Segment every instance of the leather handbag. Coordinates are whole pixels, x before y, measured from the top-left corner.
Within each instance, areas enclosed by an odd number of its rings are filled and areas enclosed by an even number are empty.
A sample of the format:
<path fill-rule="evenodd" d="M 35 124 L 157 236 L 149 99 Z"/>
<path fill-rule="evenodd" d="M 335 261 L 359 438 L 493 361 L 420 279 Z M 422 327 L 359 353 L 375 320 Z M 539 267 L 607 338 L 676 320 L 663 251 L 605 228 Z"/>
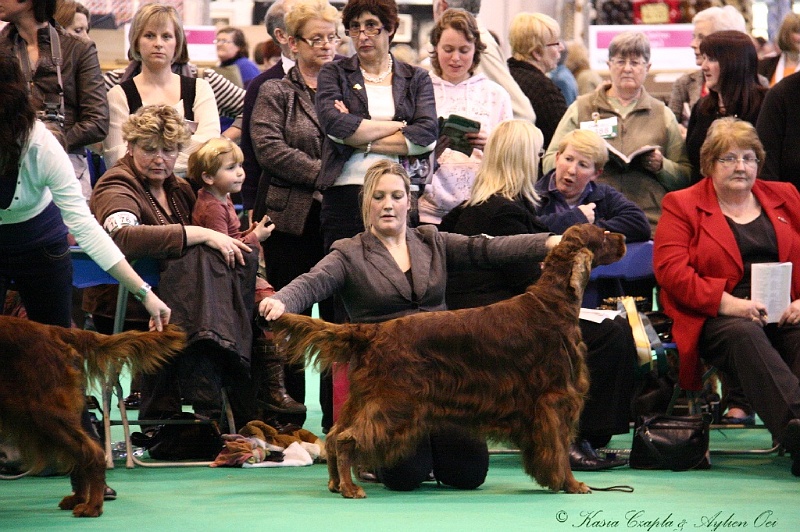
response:
<path fill-rule="evenodd" d="M 630 467 L 636 469 L 669 469 L 675 471 L 683 471 L 693 469 L 710 469 L 709 440 L 709 430 L 710 418 L 709 414 L 688 416 L 659 415 L 643 416 L 639 418 L 634 431 L 633 442 L 629 462 Z"/>

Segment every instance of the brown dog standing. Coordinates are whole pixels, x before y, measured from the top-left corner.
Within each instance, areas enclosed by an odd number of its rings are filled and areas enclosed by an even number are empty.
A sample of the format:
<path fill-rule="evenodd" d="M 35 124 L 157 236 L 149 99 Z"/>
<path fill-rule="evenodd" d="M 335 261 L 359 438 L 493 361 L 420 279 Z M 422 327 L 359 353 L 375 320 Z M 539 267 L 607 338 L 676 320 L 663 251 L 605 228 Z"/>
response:
<path fill-rule="evenodd" d="M 525 471 L 542 486 L 574 493 L 587 493 L 588 487 L 575 479 L 569 466 L 568 449 L 574 437 L 589 382 L 584 359 L 586 350 L 578 324 L 579 307 L 593 265 L 614 263 L 625 254 L 624 237 L 588 224 L 571 227 L 545 260 L 541 278 L 522 295 L 481 308 L 416 314 L 376 324 L 331 324 L 303 316 L 286 314 L 272 323 L 280 347 L 296 362 L 313 356 L 324 369 L 336 362 L 349 363 L 350 395 L 326 440 L 330 490 L 349 498 L 365 498 L 364 490 L 352 482 L 351 466 L 356 463 L 370 467 L 389 466 L 411 453 L 430 428 L 451 422 L 497 440 L 511 442 L 521 450 Z"/>
<path fill-rule="evenodd" d="M 86 434 L 81 425 L 81 416 L 85 406 L 84 388 L 87 376 L 94 382 L 103 382 L 110 375 L 116 375 L 127 363 L 133 371 L 152 372 L 185 346 L 185 336 L 176 326 L 169 326 L 162 332 L 125 332 L 110 336 L 88 331 L 44 325 L 32 321 L 0 315 L 0 431 L 7 440 L 18 447 L 30 472 L 39 472 L 49 461 L 75 473 L 75 493 L 62 499 L 59 506 L 79 517 L 96 517 L 102 514 L 105 467 L 104 453 L 100 445 Z"/>

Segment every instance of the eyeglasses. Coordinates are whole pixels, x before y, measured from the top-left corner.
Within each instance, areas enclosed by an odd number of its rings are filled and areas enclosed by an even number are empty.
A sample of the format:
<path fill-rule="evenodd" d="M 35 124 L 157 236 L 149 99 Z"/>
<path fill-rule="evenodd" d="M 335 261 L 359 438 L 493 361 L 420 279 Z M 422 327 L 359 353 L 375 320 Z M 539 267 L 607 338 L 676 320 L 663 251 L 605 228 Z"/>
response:
<path fill-rule="evenodd" d="M 226 39 L 216 39 L 212 42 L 215 44 L 232 44 L 235 42 L 234 41 Z"/>
<path fill-rule="evenodd" d="M 363 30 L 360 25 L 356 23 L 352 24 L 348 27 L 347 32 L 348 36 L 354 39 L 358 38 L 362 32 L 368 37 L 374 37 L 380 34 L 384 27 L 371 22 L 369 22 L 364 25 Z"/>
<path fill-rule="evenodd" d="M 717 160 L 723 167 L 727 169 L 731 169 L 735 168 L 740 161 L 746 167 L 751 168 L 755 168 L 759 165 L 760 160 L 754 156 L 748 156 L 750 155 L 742 157 L 728 156 L 718 158 Z"/>
<path fill-rule="evenodd" d="M 637 69 L 644 66 L 646 62 L 642 60 L 630 59 L 625 59 L 616 58 L 608 60 L 610 64 L 618 68 L 623 68 L 627 65 L 630 65 L 632 69 Z"/>
<path fill-rule="evenodd" d="M 328 44 L 335 46 L 341 42 L 341 38 L 337 34 L 333 34 L 326 37 L 321 37 L 317 36 L 312 39 L 309 39 L 302 37 L 297 36 L 296 39 L 304 42 L 313 48 L 321 48 Z"/>
<path fill-rule="evenodd" d="M 160 157 L 165 160 L 169 160 L 176 159 L 179 153 L 178 148 L 168 148 L 166 147 L 158 148 L 150 146 L 137 146 L 141 152 L 141 157 L 148 160 L 152 160 L 158 157 Z"/>

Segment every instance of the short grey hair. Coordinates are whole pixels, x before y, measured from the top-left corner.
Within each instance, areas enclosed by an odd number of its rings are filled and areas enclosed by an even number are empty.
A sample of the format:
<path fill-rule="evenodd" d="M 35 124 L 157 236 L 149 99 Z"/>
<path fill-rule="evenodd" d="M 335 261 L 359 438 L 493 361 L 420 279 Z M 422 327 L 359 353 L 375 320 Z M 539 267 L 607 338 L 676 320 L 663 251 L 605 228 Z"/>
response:
<path fill-rule="evenodd" d="M 722 7 L 710 7 L 697 13 L 692 20 L 693 25 L 699 22 L 710 22 L 712 27 L 712 33 L 720 31 L 738 31 L 746 33 L 746 23 L 742 14 L 734 7 L 730 5 Z"/>
<path fill-rule="evenodd" d="M 609 58 L 618 57 L 622 58 L 633 57 L 641 57 L 649 64 L 651 55 L 649 41 L 646 35 L 641 32 L 626 31 L 618 34 L 611 40 L 608 50 Z"/>
<path fill-rule="evenodd" d="M 287 9 L 287 0 L 277 0 L 271 4 L 266 13 L 264 21 L 265 23 L 266 29 L 271 38 L 277 43 L 275 36 L 275 30 L 280 29 L 285 30 L 285 23 L 284 19 Z"/>
<path fill-rule="evenodd" d="M 447 0 L 448 8 L 455 8 L 462 9 L 474 15 L 478 15 L 480 11 L 481 7 L 481 0 Z"/>

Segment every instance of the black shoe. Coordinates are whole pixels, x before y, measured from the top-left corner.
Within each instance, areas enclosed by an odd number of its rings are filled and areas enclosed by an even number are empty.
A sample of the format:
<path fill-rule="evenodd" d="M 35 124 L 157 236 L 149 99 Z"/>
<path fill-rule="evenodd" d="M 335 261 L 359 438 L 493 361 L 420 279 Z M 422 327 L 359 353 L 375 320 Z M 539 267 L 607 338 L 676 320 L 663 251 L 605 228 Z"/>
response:
<path fill-rule="evenodd" d="M 117 492 L 113 489 L 111 488 L 107 485 L 105 485 L 104 492 L 104 501 L 109 501 L 116 500 L 117 496 Z"/>
<path fill-rule="evenodd" d="M 795 418 L 789 421 L 786 428 L 783 439 L 782 444 L 786 452 L 790 453 L 796 462 L 800 457 L 800 419 Z"/>
<path fill-rule="evenodd" d="M 621 459 L 608 459 L 600 458 L 587 440 L 580 440 L 570 445 L 569 454 L 570 466 L 573 471 L 598 471 L 626 465 L 628 461 Z"/>
<path fill-rule="evenodd" d="M 140 408 L 141 402 L 141 392 L 133 392 L 123 400 L 126 409 L 135 410 Z"/>
<path fill-rule="evenodd" d="M 97 399 L 97 398 L 92 395 L 87 395 L 86 398 L 86 405 L 89 410 L 99 410 L 102 408 L 101 407 Z"/>

